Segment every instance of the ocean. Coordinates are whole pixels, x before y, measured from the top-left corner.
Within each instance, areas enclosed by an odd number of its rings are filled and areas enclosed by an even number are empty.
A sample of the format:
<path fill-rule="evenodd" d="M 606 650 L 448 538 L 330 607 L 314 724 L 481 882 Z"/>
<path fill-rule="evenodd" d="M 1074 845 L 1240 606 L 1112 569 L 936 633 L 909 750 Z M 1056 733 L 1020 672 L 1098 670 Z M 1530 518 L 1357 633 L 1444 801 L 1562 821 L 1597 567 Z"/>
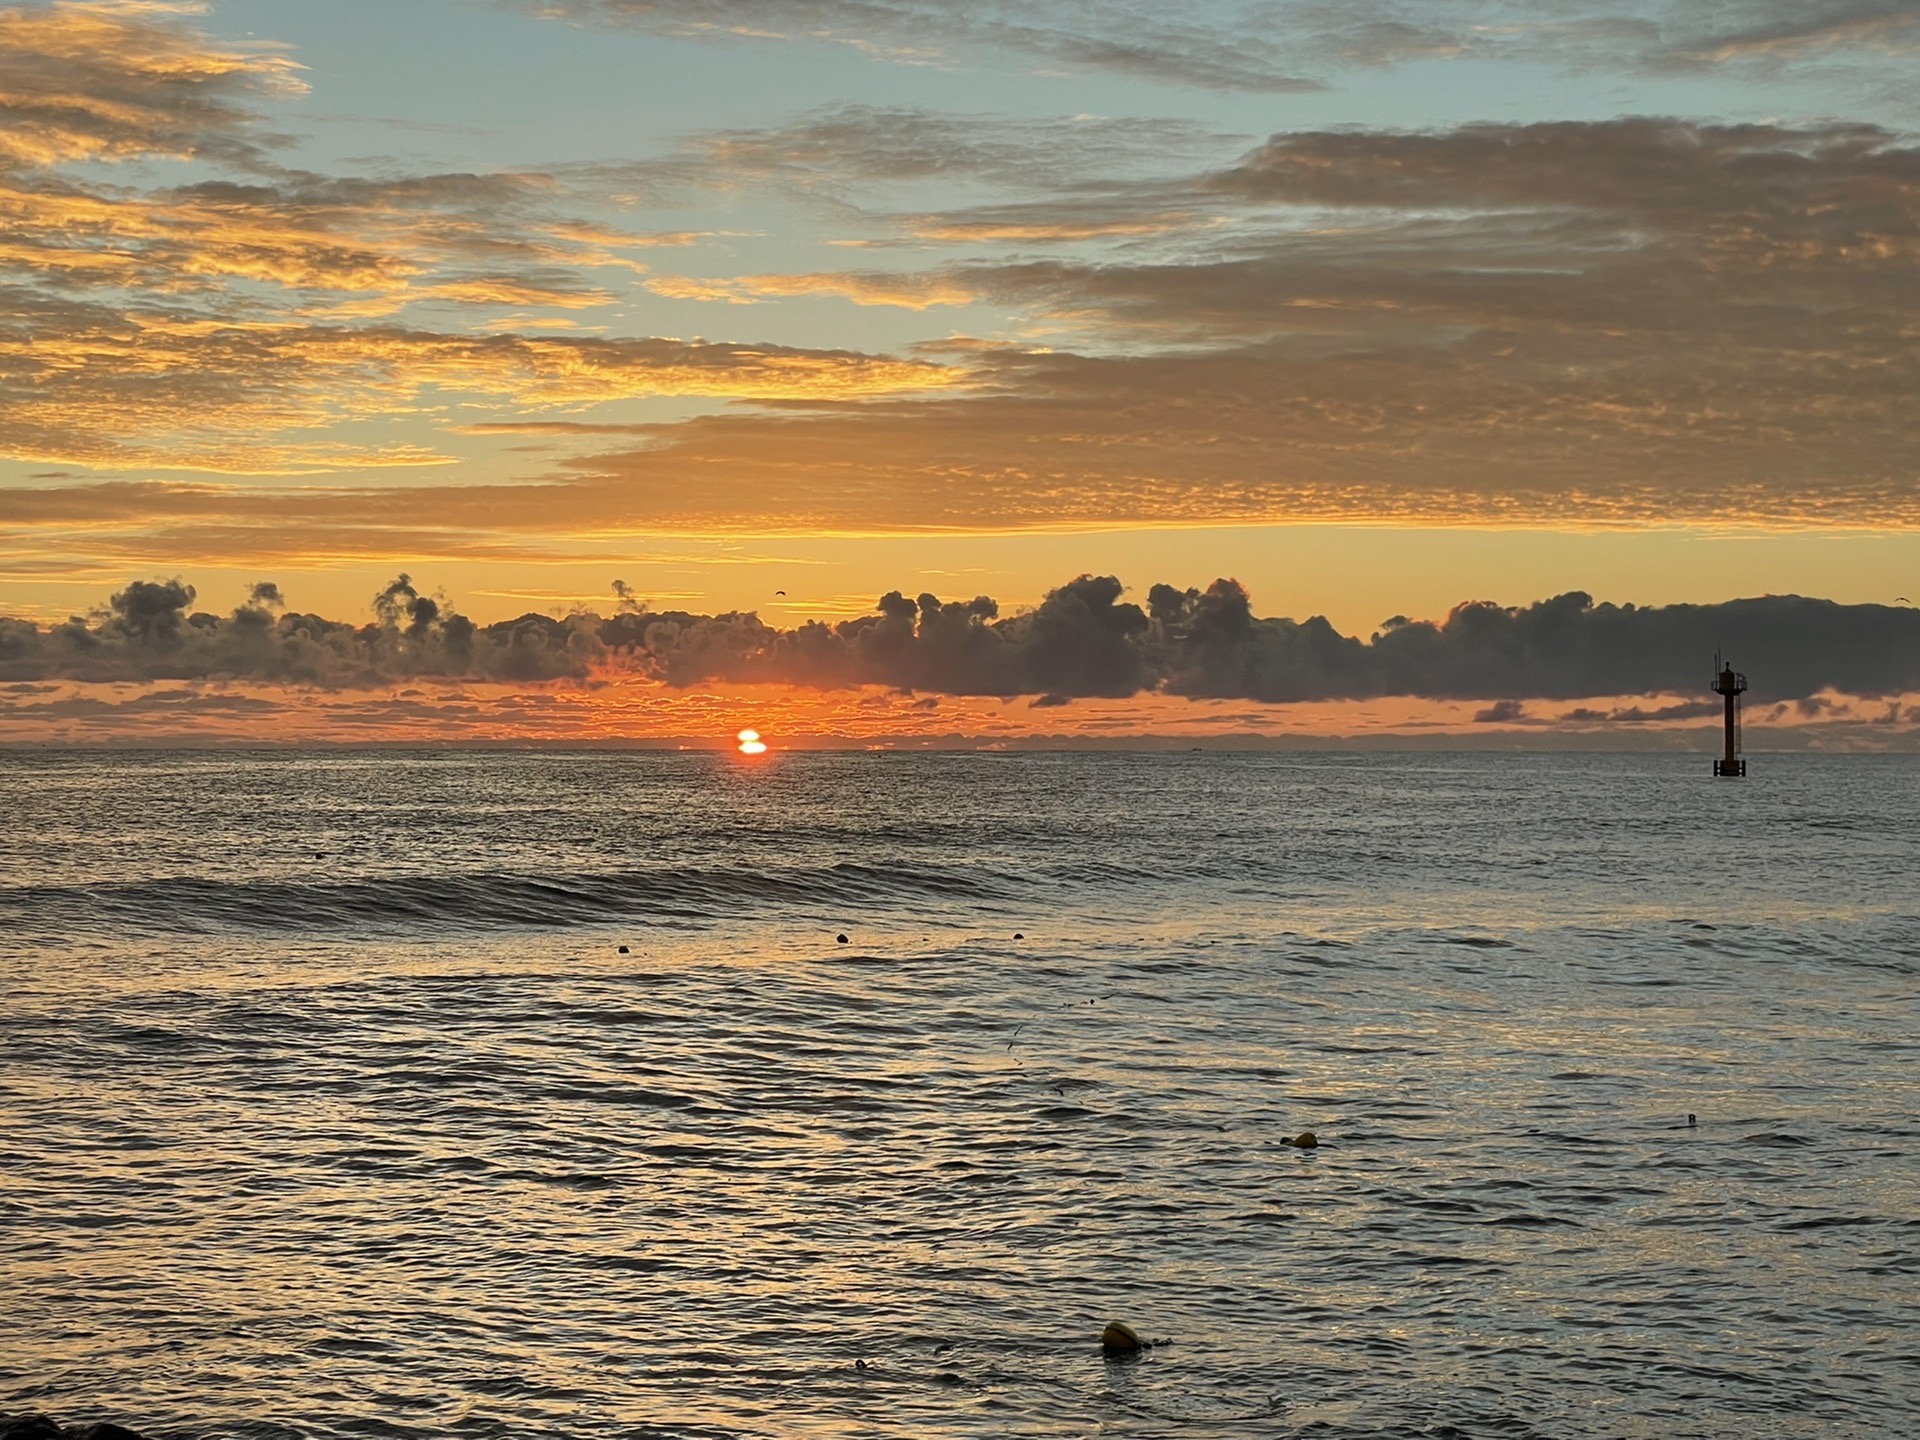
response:
<path fill-rule="evenodd" d="M 1700 756 L 779 753 L 5 752 L 0 765 L 0 1412 L 119 1422 L 154 1437 L 1433 1437 L 1886 1438 L 1920 1432 L 1920 762 L 1905 757 L 1754 756 L 1745 782 L 1715 781 Z M 1136 1360 L 1104 1359 L 1097 1337 L 1115 1319 L 1156 1343 Z"/>

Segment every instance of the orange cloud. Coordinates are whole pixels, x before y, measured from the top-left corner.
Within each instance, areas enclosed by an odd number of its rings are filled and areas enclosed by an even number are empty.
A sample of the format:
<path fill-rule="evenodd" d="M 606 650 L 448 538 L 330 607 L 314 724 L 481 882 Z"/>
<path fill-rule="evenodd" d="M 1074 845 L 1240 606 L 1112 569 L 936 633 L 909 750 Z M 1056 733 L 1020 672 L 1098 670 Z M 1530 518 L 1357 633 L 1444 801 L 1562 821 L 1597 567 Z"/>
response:
<path fill-rule="evenodd" d="M 658 395 L 817 401 L 945 390 L 963 377 L 936 363 L 829 351 L 558 335 L 457 335 L 402 328 L 228 321 L 164 311 L 120 312 L 68 302 L 45 302 L 40 333 L 0 330 L 0 453 L 43 461 L 150 466 L 243 474 L 293 474 L 352 467 L 439 463 L 441 457 L 417 446 L 382 447 L 295 434 L 361 418 L 390 415 L 428 390 L 510 400 L 518 407 L 569 407 Z"/>
<path fill-rule="evenodd" d="M 452 420 L 466 439 L 568 421 L 617 439 L 506 484 L 443 484 L 391 496 L 353 485 L 276 496 L 267 485 L 214 488 L 145 516 L 131 502 L 60 522 L 74 550 L 200 553 L 214 542 L 284 548 L 288 516 L 335 543 L 387 552 L 412 526 L 426 549 L 500 553 L 526 538 L 659 530 L 867 533 L 1328 520 L 1633 525 L 1650 520 L 1920 526 L 1913 407 L 1920 259 L 1910 143 L 1867 125 L 1697 125 L 1665 120 L 1276 134 L 1227 165 L 1192 163 L 1225 137 L 1161 121 L 979 119 L 844 105 L 774 128 L 695 135 L 665 160 L 556 172 L 351 179 L 282 169 L 257 105 L 299 80 L 277 51 L 216 43 L 181 5 L 67 2 L 0 15 L 0 110 L 39 139 L 0 160 L 0 455 L 35 461 L 260 477 L 451 463 Z M 1024 346 L 955 338 L 895 354 L 595 334 L 588 316 L 645 272 L 632 250 L 686 234 L 634 235 L 569 211 L 587 187 L 624 178 L 636 191 L 755 184 L 897 237 L 917 227 L 951 245 L 1047 241 L 1043 259 L 992 252 L 922 270 L 645 277 L 654 293 L 713 303 L 819 296 L 912 311 L 987 305 Z M 1020 198 L 936 215 L 855 205 L 886 186 L 952 181 Z M 192 156 L 194 182 L 144 191 L 104 185 L 70 161 Z M 596 407 L 660 397 L 713 402 L 682 423 L 594 430 Z"/>
<path fill-rule="evenodd" d="M 210 155 L 235 162 L 257 160 L 264 146 L 246 102 L 254 96 L 295 93 L 305 89 L 294 61 L 267 45 L 217 45 L 183 22 L 203 7 L 164 0 L 60 0 L 46 6 L 12 6 L 0 11 L 0 169 L 163 155 L 179 158 Z"/>
<path fill-rule="evenodd" d="M 647 288 L 669 298 L 719 301 L 731 304 L 748 304 L 771 299 L 825 297 L 843 298 L 863 306 L 886 306 L 920 311 L 939 306 L 957 306 L 975 303 L 980 297 L 949 274 L 834 273 L 760 274 L 712 280 L 662 276 L 647 281 Z"/>
<path fill-rule="evenodd" d="M 23 283 L 1 289 L 0 453 L 28 460 L 266 475 L 445 463 L 430 442 L 349 440 L 337 427 L 404 414 L 424 398 L 498 401 L 537 411 L 656 396 L 807 402 L 943 390 L 959 377 L 935 362 L 814 349 L 424 326 L 395 318 L 421 305 L 585 309 L 614 298 L 587 277 L 597 271 L 644 271 L 625 250 L 682 236 L 631 237 L 593 221 L 549 212 L 561 187 L 544 174 L 445 174 L 361 181 L 273 168 L 251 102 L 297 84 L 291 62 L 271 50 L 222 47 L 192 26 L 195 6 L 107 0 L 0 14 L 0 111 L 15 123 L 13 149 L 0 151 L 0 274 Z M 138 193 L 59 177 L 48 168 L 71 160 L 189 156 L 245 175 Z"/>

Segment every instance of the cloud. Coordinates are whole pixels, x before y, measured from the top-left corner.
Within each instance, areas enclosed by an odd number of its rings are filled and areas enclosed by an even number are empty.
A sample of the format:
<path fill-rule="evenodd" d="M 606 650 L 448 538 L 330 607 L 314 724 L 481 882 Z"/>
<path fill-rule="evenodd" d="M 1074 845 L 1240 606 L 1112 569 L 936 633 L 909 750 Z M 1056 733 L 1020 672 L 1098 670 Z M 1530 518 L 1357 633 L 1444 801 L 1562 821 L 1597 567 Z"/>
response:
<path fill-rule="evenodd" d="M 557 185 L 540 174 L 449 174 L 368 178 L 325 176 L 282 168 L 273 157 L 280 140 L 266 129 L 257 104 L 301 89 L 294 63 L 267 46 L 235 47 L 212 39 L 191 22 L 201 7 L 175 4 L 69 0 L 0 13 L 0 275 L 74 294 L 82 291 L 171 296 L 176 315 L 223 310 L 228 321 L 262 303 L 242 287 L 263 284 L 293 293 L 296 308 L 324 295 L 362 315 L 393 313 L 411 303 L 580 307 L 606 298 L 586 272 L 636 266 L 622 251 L 641 242 L 552 210 Z M 100 169 L 75 169 L 79 162 L 173 161 L 200 178 L 144 190 L 102 182 Z"/>
<path fill-rule="evenodd" d="M 411 327 L 202 320 L 168 312 L 22 297 L 0 287 L 0 313 L 11 297 L 14 315 L 33 318 L 15 328 L 0 314 L 0 451 L 22 458 L 251 474 L 296 473 L 352 467 L 439 463 L 439 454 L 415 445 L 379 445 L 307 434 L 353 419 L 380 416 L 435 389 L 491 397 L 527 408 L 574 406 L 653 394 L 797 400 L 938 389 L 961 378 L 930 361 L 788 347 L 557 335 L 451 333 Z"/>
<path fill-rule="evenodd" d="M 0 676 L 10 679 L 57 678 L 97 683 L 164 680 L 247 680 L 342 689 L 381 686 L 416 677 L 495 679 L 535 682 L 562 678 L 585 679 L 593 663 L 604 657 L 588 620 L 507 624 L 481 628 L 457 613 L 443 596 L 425 594 L 403 573 L 372 599 L 373 622 L 358 624 L 287 611 L 275 584 L 257 584 L 246 604 L 224 616 L 191 611 L 196 589 L 180 580 L 134 581 L 96 612 L 46 629 L 0 619 Z"/>
<path fill-rule="evenodd" d="M 1711 5 L 1686 4 L 1681 0 L 1503 0 L 1462 4 L 1433 1 L 1376 0 L 1339 6 L 1291 5 L 1268 10 L 1269 24 L 1293 28 L 1321 62 L 1341 68 L 1386 66 L 1414 61 L 1456 59 L 1545 63 L 1572 70 L 1688 71 L 1715 68 L 1780 69 L 1796 63 L 1843 60 L 1856 64 L 1905 56 L 1920 42 L 1920 15 L 1910 0 L 1729 0 Z"/>
<path fill-rule="evenodd" d="M 332 177 L 283 167 L 257 106 L 299 87 L 294 64 L 272 48 L 218 43 L 194 23 L 201 7 L 139 0 L 70 0 L 0 11 L 0 342 L 0 454 L 33 461 L 263 475 L 440 463 L 446 458 L 419 436 L 396 442 L 347 434 L 355 422 L 389 422 L 433 392 L 539 409 L 660 395 L 792 401 L 945 384 L 951 375 L 929 362 L 814 348 L 615 338 L 448 321 L 449 314 L 500 309 L 576 310 L 612 300 L 600 278 L 640 273 L 633 248 L 676 236 L 630 236 L 572 213 L 567 189 L 546 172 Z M 144 188 L 101 180 L 97 161 L 176 163 L 182 183 Z"/>
<path fill-rule="evenodd" d="M 156 0 L 61 0 L 53 4 L 12 5 L 0 11 L 0 171 L 81 161 L 116 161 L 152 155 L 214 159 L 242 166 L 261 164 L 274 138 L 258 128 L 252 105 L 259 97 L 303 91 L 297 65 L 269 45 L 213 44 L 184 22 L 199 7 Z"/>
<path fill-rule="evenodd" d="M 548 17 L 623 26 L 665 36 L 714 43 L 797 42 L 842 44 L 895 64 L 952 66 L 987 52 L 1015 53 L 1074 69 L 1113 72 L 1154 82 L 1216 90 L 1282 93 L 1321 89 L 1321 82 L 1296 73 L 1285 45 L 1239 26 L 1208 24 L 1201 11 L 1173 10 L 1132 0 L 1105 0 L 1099 7 L 1013 0 L 637 0 L 541 0 L 535 12 Z"/>
<path fill-rule="evenodd" d="M 1920 152 L 1904 137 L 1864 125 L 1703 125 L 1665 119 L 1278 134 L 1227 162 L 1217 129 L 1167 121 L 941 115 L 914 107 L 833 106 L 779 126 L 698 134 L 659 161 L 530 173 L 328 176 L 286 168 L 261 108 L 300 80 L 279 52 L 215 41 L 183 5 L 69 2 L 0 15 L 0 78 L 14 75 L 21 142 L 0 161 L 0 454 L 35 463 L 264 478 L 453 463 L 448 431 L 608 435 L 598 452 L 556 447 L 522 483 L 335 487 L 274 494 L 272 485 L 87 487 L 34 481 L 0 497 L 0 515 L 92 558 L 283 554 L 295 533 L 355 554 L 507 554 L 539 537 L 612 529 L 887 532 L 1314 519 L 1612 524 L 1664 521 L 1918 525 L 1920 351 Z M 628 234 L 575 213 L 586 190 L 624 174 L 637 186 L 756 187 L 817 203 L 849 239 L 940 249 L 941 263 L 643 276 L 632 247 L 680 233 Z M 707 36 L 758 13 L 768 31 L 885 37 L 918 25 L 939 44 L 1051 54 L 1141 21 L 1132 8 L 838 0 L 747 5 L 574 5 L 571 17 Z M 926 314 L 935 333 L 959 307 L 994 310 L 983 332 L 892 353 L 607 335 L 516 312 L 577 312 L 646 285 L 657 295 L 767 306 L 826 298 Z M 1210 10 L 1137 39 L 1260 34 L 1344 35 L 1383 54 L 1442 53 L 1464 9 L 1298 6 Z M 1504 8 L 1475 43 L 1667 44 L 1681 12 L 1560 5 Z M 678 423 L 602 425 L 577 413 L 655 396 L 712 402 Z M 175 185 L 107 185 L 93 159 L 125 160 L 134 179 L 178 164 Z M 1743 34 L 1793 19 L 1753 2 L 1714 13 Z M 1833 25 L 1895 20 L 1859 4 L 1818 8 Z"/>
<path fill-rule="evenodd" d="M 1920 430 L 1907 397 L 1919 390 L 1920 149 L 1871 125 L 1700 125 L 1666 118 L 1467 127 L 1429 133 L 1305 132 L 1275 136 L 1232 165 L 1132 193 L 1148 228 L 1174 213 L 1234 222 L 1163 252 L 953 262 L 920 274 L 753 277 L 734 292 L 967 298 L 1024 315 L 1052 348 L 954 347 L 943 354 L 972 381 L 948 403 L 882 403 L 804 416 L 708 416 L 653 435 L 644 454 L 610 453 L 575 463 L 610 487 L 629 474 L 723 473 L 742 493 L 703 492 L 698 524 L 722 512 L 789 515 L 794 525 L 894 527 L 1325 518 L 1635 522 L 1650 519 L 1914 525 L 1920 517 L 1908 476 L 1920 465 Z M 1126 221 L 1128 188 L 1110 185 L 1034 207 L 1059 236 L 1072 233 L 1083 202 L 1102 227 Z M 895 482 L 849 492 L 831 479 L 855 466 Z M 963 211 L 929 224 L 992 227 L 1005 217 Z M 931 475 L 966 493 L 950 507 L 915 478 Z"/>
<path fill-rule="evenodd" d="M 1723 702 L 1719 700 L 1701 700 L 1653 706 L 1633 705 L 1602 709 L 1579 707 L 1562 713 L 1558 718 L 1563 722 L 1625 724 L 1661 723 L 1717 717 L 1722 714 Z"/>
<path fill-rule="evenodd" d="M 917 106 L 841 102 L 812 109 L 777 125 L 703 130 L 683 136 L 662 156 L 559 166 L 554 175 L 573 192 L 611 194 L 655 206 L 742 192 L 771 194 L 806 205 L 833 225 L 857 227 L 856 243 L 874 243 L 913 228 L 885 210 L 870 210 L 883 196 L 916 195 L 923 206 L 932 195 L 1075 196 L 1097 192 L 1103 183 L 1187 172 L 1243 149 L 1249 137 L 1188 120 L 1082 114 L 1051 118 L 939 111 Z"/>
<path fill-rule="evenodd" d="M 1506 698 L 1477 711 L 1472 715 L 1472 724 L 1507 724 L 1524 722 L 1529 718 L 1525 702 Z"/>
<path fill-rule="evenodd" d="M 841 273 L 742 276 L 726 279 L 702 281 L 683 277 L 659 277 L 647 282 L 647 288 L 667 297 L 718 300 L 728 303 L 754 303 L 761 300 L 818 297 L 842 298 L 862 306 L 886 306 L 918 311 L 940 306 L 971 305 L 980 297 L 950 277 L 936 274 Z"/>
<path fill-rule="evenodd" d="M 1082 576 L 1054 590 L 1035 608 L 1004 616 L 990 597 L 954 602 L 890 591 L 865 617 L 781 628 L 748 613 L 707 614 L 642 608 L 621 584 L 616 614 L 532 615 L 481 627 L 402 573 L 370 600 L 371 622 L 334 620 L 286 609 L 277 586 L 257 583 L 247 604 L 223 616 L 194 611 L 195 589 L 180 578 L 134 581 L 93 614 L 50 627 L 0 619 L 0 683 L 246 681 L 354 690 L 429 680 L 588 684 L 610 675 L 645 677 L 685 691 L 716 683 L 784 685 L 824 691 L 867 686 L 926 696 L 1033 696 L 1032 709 L 1152 693 L 1194 699 L 1297 703 L 1401 696 L 1490 703 L 1472 717 L 1477 723 L 1534 723 L 1527 702 L 1627 695 L 1670 696 L 1704 692 L 1714 652 L 1724 648 L 1752 675 L 1754 704 L 1797 703 L 1810 715 L 1832 695 L 1898 697 L 1920 689 L 1920 613 L 1906 607 L 1850 606 L 1792 596 L 1664 607 L 1600 604 L 1577 592 L 1521 607 L 1463 603 L 1438 623 L 1396 617 L 1367 639 L 1339 634 L 1325 619 L 1257 618 L 1245 589 L 1225 578 L 1203 589 L 1154 584 L 1140 606 L 1114 577 Z M 1561 721 L 1632 723 L 1682 721 L 1718 714 L 1717 700 L 1574 708 Z"/>
<path fill-rule="evenodd" d="M 1920 10 L 1909 0 L 1761 0 L 1709 14 L 1708 23 L 1671 37 L 1654 58 L 1675 69 L 1737 64 L 1776 66 L 1794 62 L 1848 55 L 1899 57 L 1920 52 Z"/>
<path fill-rule="evenodd" d="M 1838 58 L 1863 61 L 1908 56 L 1920 41 L 1920 21 L 1910 0 L 1728 0 L 1708 6 L 1664 0 L 1279 0 L 1259 4 L 1198 0 L 1175 11 L 1139 3 L 1079 4 L 1066 0 L 582 0 L 541 0 L 536 12 L 551 18 L 623 27 L 677 39 L 717 43 L 830 43 L 850 46 L 878 60 L 903 65 L 954 67 L 997 54 L 1027 56 L 1069 71 L 1107 71 L 1164 84 L 1209 90 L 1279 93 L 1321 89 L 1339 72 L 1432 61 L 1527 62 L 1574 70 L 1682 70 L 1733 66 L 1768 67 Z"/>

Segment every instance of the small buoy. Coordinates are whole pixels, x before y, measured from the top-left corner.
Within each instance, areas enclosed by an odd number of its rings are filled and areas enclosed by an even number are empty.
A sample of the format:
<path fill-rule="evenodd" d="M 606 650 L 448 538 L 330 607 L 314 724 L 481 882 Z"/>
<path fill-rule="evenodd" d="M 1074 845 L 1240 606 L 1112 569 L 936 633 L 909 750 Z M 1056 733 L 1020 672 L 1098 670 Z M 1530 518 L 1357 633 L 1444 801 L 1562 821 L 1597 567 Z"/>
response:
<path fill-rule="evenodd" d="M 849 943 L 849 938 L 845 933 L 841 933 L 836 936 L 836 942 L 840 944 L 845 944 Z"/>
<path fill-rule="evenodd" d="M 863 1371 L 867 1369 L 867 1362 L 862 1358 L 857 1358 L 855 1365 L 856 1370 Z"/>
<path fill-rule="evenodd" d="M 1689 1112 L 1687 1116 L 1687 1125 L 1694 1128 L 1697 1124 L 1695 1113 Z"/>
<path fill-rule="evenodd" d="M 618 953 L 624 955 L 629 954 L 629 947 L 625 945 L 618 946 Z"/>
<path fill-rule="evenodd" d="M 1298 1148 L 1317 1148 L 1318 1144 L 1317 1136 L 1311 1130 L 1298 1135 L 1289 1143 Z"/>
<path fill-rule="evenodd" d="M 1105 1327 L 1100 1338 L 1101 1348 L 1107 1357 L 1128 1357 L 1138 1355 L 1144 1347 L 1139 1335 L 1130 1327 L 1121 1322 L 1111 1321 Z"/>
<path fill-rule="evenodd" d="M 1016 940 L 1023 940 L 1025 935 L 1021 932 L 1015 932 L 1013 938 Z"/>

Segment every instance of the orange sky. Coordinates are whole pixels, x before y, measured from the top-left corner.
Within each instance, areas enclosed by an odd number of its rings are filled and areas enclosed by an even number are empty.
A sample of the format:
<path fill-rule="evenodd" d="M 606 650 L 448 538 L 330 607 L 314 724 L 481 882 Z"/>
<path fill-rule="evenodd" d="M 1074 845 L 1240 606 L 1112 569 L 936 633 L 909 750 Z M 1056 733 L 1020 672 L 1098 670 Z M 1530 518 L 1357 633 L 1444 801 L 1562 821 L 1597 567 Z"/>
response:
<path fill-rule="evenodd" d="M 824 748 L 985 748 L 1008 745 L 1153 742 L 1179 746 L 1428 745 L 1539 749 L 1717 750 L 1721 733 L 1717 717 L 1645 718 L 1694 698 L 1680 695 L 1627 696 L 1596 702 L 1535 702 L 1510 715 L 1480 703 L 1389 699 L 1272 705 L 1153 696 L 1036 706 L 1033 699 L 904 695 L 875 686 L 824 693 L 761 684 L 677 689 L 627 676 L 611 676 L 588 686 L 433 685 L 341 692 L 220 684 L 0 686 L 0 744 L 206 743 L 449 744 L 484 743 L 638 744 L 733 749 L 740 728 L 754 726 L 773 751 Z M 1920 694 L 1864 700 L 1829 694 L 1812 707 L 1778 704 L 1756 707 L 1747 716 L 1748 741 L 1755 749 L 1914 749 Z"/>
<path fill-rule="evenodd" d="M 613 581 L 651 611 L 754 611 L 777 627 L 867 614 L 888 590 L 1030 607 L 1075 574 L 1119 575 L 1138 605 L 1151 587 L 1239 579 L 1264 616 L 1324 616 L 1349 636 L 1479 599 L 1517 607 L 1573 590 L 1645 607 L 1792 594 L 1892 607 L 1919 586 L 1919 106 L 1907 74 L 1920 20 L 1872 0 L 1807 7 L 1588 0 L 1557 8 L 1434 0 L 1415 27 L 1391 4 L 1023 5 L 1016 26 L 989 0 L 570 0 L 398 7 L 369 0 L 38 0 L 0 13 L 0 615 L 42 630 L 78 615 L 100 625 L 130 582 L 179 579 L 220 615 L 272 580 L 295 608 L 356 624 L 397 572 L 478 622 L 613 607 Z M 830 695 L 783 700 L 793 734 L 1212 733 L 1366 733 L 1411 723 L 1292 704 L 1234 718 L 1154 695 L 1045 713 L 960 699 L 868 727 L 877 710 Z M 289 702 L 271 711 L 112 695 L 87 720 L 17 693 L 0 719 L 13 737 L 298 734 L 418 733 L 434 720 Z M 526 693 L 527 716 L 433 693 L 445 734 L 661 735 L 722 717 L 672 694 L 609 709 L 596 691 Z"/>

